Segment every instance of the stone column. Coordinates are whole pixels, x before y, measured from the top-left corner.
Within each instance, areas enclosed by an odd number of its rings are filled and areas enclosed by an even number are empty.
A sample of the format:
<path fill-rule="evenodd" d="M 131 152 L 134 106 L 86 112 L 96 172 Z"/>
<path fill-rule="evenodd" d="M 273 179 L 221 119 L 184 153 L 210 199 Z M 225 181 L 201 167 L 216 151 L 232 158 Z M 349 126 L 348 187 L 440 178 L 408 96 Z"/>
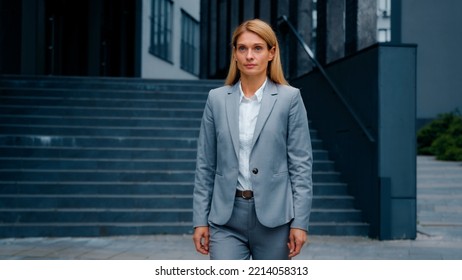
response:
<path fill-rule="evenodd" d="M 345 19 L 345 24 L 346 28 L 345 35 L 345 53 L 348 55 L 376 43 L 377 23 L 377 2 L 369 0 L 345 0 L 345 8 L 346 12 Z"/>
<path fill-rule="evenodd" d="M 230 32 L 229 40 L 231 40 L 232 34 L 232 33 L 237 26 L 241 23 L 240 20 L 240 16 L 239 12 L 241 7 L 240 6 L 240 1 L 230 1 L 229 5 L 230 11 L 230 24 L 229 29 L 230 27 L 229 34 Z"/>
<path fill-rule="evenodd" d="M 327 39 L 327 16 L 328 18 L 327 9 L 327 0 L 318 0 L 316 6 L 317 16 L 316 39 L 316 49 L 315 56 L 319 63 L 324 64 L 326 63 Z"/>
<path fill-rule="evenodd" d="M 217 22 L 218 26 L 217 34 L 218 40 L 217 52 L 218 68 L 219 73 L 223 73 L 223 74 L 227 73 L 227 70 L 229 66 L 229 48 L 226 47 L 229 46 L 230 40 L 227 27 L 228 20 L 227 13 L 228 15 L 227 6 L 227 1 L 223 0 L 218 1 L 218 18 Z"/>
<path fill-rule="evenodd" d="M 327 1 L 327 38 L 326 63 L 334 61 L 344 56 L 345 36 L 344 21 L 345 5 L 345 1 Z"/>
<path fill-rule="evenodd" d="M 250 20 L 255 18 L 255 0 L 245 0 L 247 1 L 243 1 L 243 21 Z"/>
<path fill-rule="evenodd" d="M 345 0 L 345 56 L 354 53 L 357 49 L 358 27 L 357 23 L 358 7 L 358 0 Z"/>
<path fill-rule="evenodd" d="M 357 50 L 360 50 L 376 43 L 377 41 L 377 1 L 365 0 L 358 0 L 358 10 L 357 19 L 358 33 Z"/>
<path fill-rule="evenodd" d="M 270 24 L 272 23 L 271 20 L 272 2 L 272 0 L 260 0 L 259 3 L 258 17 L 266 22 Z"/>
<path fill-rule="evenodd" d="M 297 29 L 303 39 L 308 46 L 311 46 L 312 34 L 313 25 L 312 22 L 312 10 L 313 8 L 312 1 L 298 0 L 297 11 Z M 297 41 L 297 57 L 298 55 L 297 63 L 297 67 L 296 76 L 299 76 L 309 72 L 313 67 L 311 60 L 300 44 Z"/>
<path fill-rule="evenodd" d="M 290 11 L 289 10 L 290 5 L 289 0 L 278 0 L 277 3 L 278 4 L 277 11 L 277 17 L 284 15 L 289 16 Z"/>

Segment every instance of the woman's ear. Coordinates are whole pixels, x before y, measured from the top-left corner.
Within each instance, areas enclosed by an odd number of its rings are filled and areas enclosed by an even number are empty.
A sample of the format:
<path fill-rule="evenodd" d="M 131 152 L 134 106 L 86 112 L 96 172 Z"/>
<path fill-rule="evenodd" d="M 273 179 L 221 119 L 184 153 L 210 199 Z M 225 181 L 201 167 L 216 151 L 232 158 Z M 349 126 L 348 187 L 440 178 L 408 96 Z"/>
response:
<path fill-rule="evenodd" d="M 269 61 L 272 61 L 274 59 L 275 53 L 275 46 L 273 46 L 269 51 Z"/>

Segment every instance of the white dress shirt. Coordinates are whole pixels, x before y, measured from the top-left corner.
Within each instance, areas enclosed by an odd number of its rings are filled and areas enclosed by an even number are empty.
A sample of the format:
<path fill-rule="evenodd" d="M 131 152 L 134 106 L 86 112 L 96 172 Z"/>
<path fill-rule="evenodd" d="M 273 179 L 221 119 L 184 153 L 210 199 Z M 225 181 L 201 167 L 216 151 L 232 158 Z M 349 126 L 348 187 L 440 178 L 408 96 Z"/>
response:
<path fill-rule="evenodd" d="M 239 117 L 239 167 L 238 184 L 237 189 L 242 191 L 247 190 L 253 190 L 250 178 L 251 176 L 251 169 L 249 165 L 252 141 L 259 112 L 260 111 L 261 101 L 263 97 L 263 91 L 267 81 L 266 79 L 261 87 L 256 91 L 254 95 L 250 98 L 245 97 L 242 89 L 241 82 L 239 82 L 240 94 Z"/>

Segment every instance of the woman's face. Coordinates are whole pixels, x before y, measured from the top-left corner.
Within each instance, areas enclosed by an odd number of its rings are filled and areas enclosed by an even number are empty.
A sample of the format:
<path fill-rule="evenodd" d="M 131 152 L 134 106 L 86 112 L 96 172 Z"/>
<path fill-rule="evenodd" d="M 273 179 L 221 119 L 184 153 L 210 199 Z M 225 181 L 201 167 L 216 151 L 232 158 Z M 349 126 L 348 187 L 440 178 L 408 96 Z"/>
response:
<path fill-rule="evenodd" d="M 246 31 L 237 38 L 236 46 L 234 52 L 234 56 L 237 63 L 237 67 L 240 71 L 241 76 L 267 76 L 267 68 L 269 63 L 274 57 L 274 48 L 268 49 L 267 43 L 263 39 L 253 32 Z"/>

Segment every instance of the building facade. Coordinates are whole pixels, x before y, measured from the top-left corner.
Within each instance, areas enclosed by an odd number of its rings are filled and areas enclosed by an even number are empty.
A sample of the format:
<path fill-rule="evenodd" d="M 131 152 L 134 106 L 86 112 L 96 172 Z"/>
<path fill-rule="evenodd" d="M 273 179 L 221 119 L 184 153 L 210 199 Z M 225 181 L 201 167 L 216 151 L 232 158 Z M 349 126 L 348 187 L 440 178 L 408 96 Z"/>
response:
<path fill-rule="evenodd" d="M 119 0 L 111 1 L 99 0 L 95 1 L 37 0 L 12 1 L 2 0 L 0 4 L 1 20 L 0 31 L 2 39 L 0 54 L 1 59 L 0 74 L 83 76 L 112 76 L 133 77 L 140 76 L 138 57 L 139 57 L 139 32 L 137 32 L 140 5 L 140 1 L 131 1 Z"/>
<path fill-rule="evenodd" d="M 142 0 L 142 23 L 141 78 L 170 79 L 198 79 L 199 73 L 199 46 L 200 30 L 199 26 L 200 8 L 200 0 Z"/>
<path fill-rule="evenodd" d="M 199 79 L 199 0 L 28 0 L 16 1 L 0 0 L 0 74 L 78 76 L 133 77 L 161 79 Z"/>

